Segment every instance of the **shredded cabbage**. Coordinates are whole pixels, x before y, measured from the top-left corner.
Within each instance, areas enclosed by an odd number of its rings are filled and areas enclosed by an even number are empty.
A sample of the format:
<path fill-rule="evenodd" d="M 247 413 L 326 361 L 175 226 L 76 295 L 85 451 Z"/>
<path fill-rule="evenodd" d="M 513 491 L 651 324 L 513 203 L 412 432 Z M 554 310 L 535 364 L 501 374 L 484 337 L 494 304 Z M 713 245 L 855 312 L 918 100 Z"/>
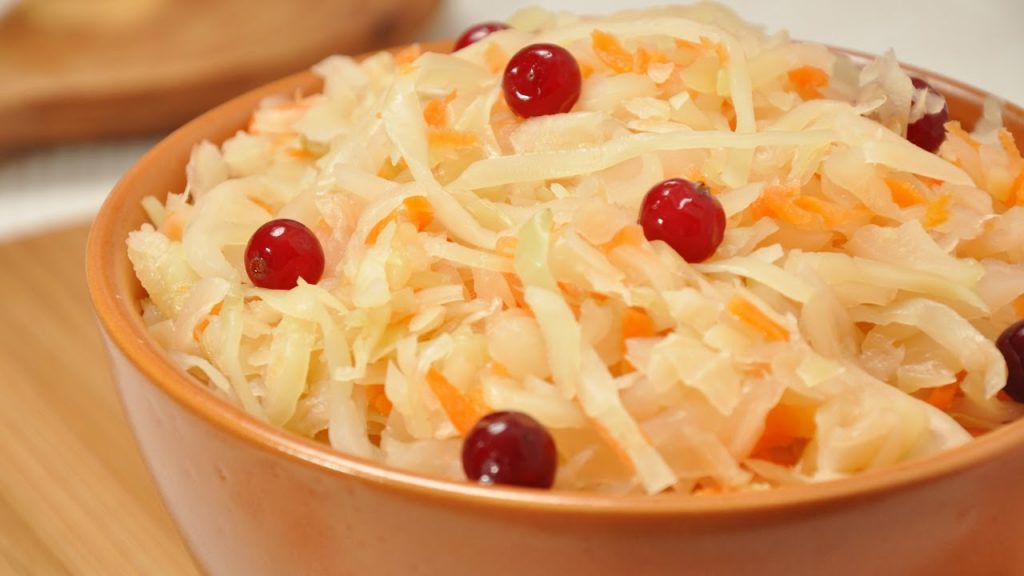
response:
<path fill-rule="evenodd" d="M 822 46 L 766 35 L 722 6 L 707 3 L 586 18 L 531 8 L 510 18 L 511 27 L 453 54 L 421 53 L 418 46 L 366 58 L 330 57 L 313 68 L 325 80 L 322 94 L 266 100 L 243 130 L 220 145 L 202 141 L 192 150 L 183 191 L 142 201 L 150 222 L 129 235 L 127 251 L 143 289 L 142 319 L 181 368 L 261 419 L 354 456 L 441 477 L 460 480 L 459 449 L 468 425 L 488 411 L 515 410 L 530 414 L 552 432 L 560 453 L 557 487 L 590 491 L 704 494 L 827 480 L 934 454 L 1022 415 L 1021 407 L 1001 397 L 1007 368 L 992 340 L 1024 313 L 1024 162 L 994 100 L 973 134 L 952 123 L 937 155 L 921 150 L 903 138 L 908 124 L 942 107 L 941 97 L 917 91 L 891 52 L 862 67 Z M 725 239 L 711 260 L 691 266 L 661 241 L 648 242 L 636 215 L 651 185 L 673 176 L 703 181 L 719 199 L 728 218 Z M 555 42 L 571 51 L 583 71 L 582 97 L 570 113 L 527 119 L 516 118 L 502 99 L 501 74 L 511 54 L 533 42 Z M 324 249 L 327 267 L 321 281 L 284 291 L 255 288 L 245 276 L 242 251 L 254 230 L 270 218 L 298 219 L 314 231 Z"/>

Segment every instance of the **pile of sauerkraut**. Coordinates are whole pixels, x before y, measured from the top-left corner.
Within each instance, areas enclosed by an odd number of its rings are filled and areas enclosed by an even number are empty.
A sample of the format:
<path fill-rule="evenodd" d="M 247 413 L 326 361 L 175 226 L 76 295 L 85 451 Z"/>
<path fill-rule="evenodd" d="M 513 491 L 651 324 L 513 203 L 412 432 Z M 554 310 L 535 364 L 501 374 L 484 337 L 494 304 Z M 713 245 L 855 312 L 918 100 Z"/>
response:
<path fill-rule="evenodd" d="M 314 68 L 324 80 L 323 93 L 265 100 L 244 130 L 218 146 L 204 141 L 193 149 L 185 191 L 143 201 L 151 221 L 128 238 L 128 253 L 144 288 L 143 317 L 153 336 L 184 369 L 257 417 L 352 455 L 431 475 L 461 480 L 461 437 L 478 417 L 493 410 L 516 410 L 532 415 L 553 433 L 560 456 L 556 488 L 626 493 L 737 491 L 832 479 L 936 453 L 1019 416 L 1022 408 L 1001 394 L 1008 370 L 992 340 L 1024 313 L 1024 163 L 994 101 L 970 135 L 954 121 L 937 155 L 906 141 L 905 126 L 943 103 L 918 95 L 891 53 L 861 67 L 822 46 L 764 34 L 721 6 L 702 4 L 589 19 L 531 8 L 510 18 L 511 27 L 452 55 L 408 49 L 365 58 L 331 57 Z M 691 266 L 662 242 L 648 242 L 636 222 L 641 201 L 651 186 L 672 176 L 705 182 L 729 216 L 724 242 L 709 261 Z M 501 77 L 510 54 L 535 41 L 568 47 L 584 72 L 582 97 L 570 113 L 521 120 L 502 99 Z M 255 288 L 246 277 L 241 254 L 255 229 L 274 217 L 305 222 L 322 242 L 328 264 L 322 281 L 282 291 Z"/>

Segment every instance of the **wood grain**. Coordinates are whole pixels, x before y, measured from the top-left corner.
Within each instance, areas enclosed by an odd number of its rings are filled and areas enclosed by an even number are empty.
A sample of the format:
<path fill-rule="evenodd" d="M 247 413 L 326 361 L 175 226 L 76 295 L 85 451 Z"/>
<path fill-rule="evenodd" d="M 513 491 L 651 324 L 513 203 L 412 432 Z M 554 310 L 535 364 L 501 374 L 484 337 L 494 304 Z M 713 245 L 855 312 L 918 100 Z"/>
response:
<path fill-rule="evenodd" d="M 198 573 L 168 515 L 138 453 L 111 379 L 104 349 L 91 309 L 84 279 L 84 245 L 88 230 L 80 227 L 0 246 L 0 372 L 0 575 L 109 575 L 130 574 L 190 576 Z"/>
<path fill-rule="evenodd" d="M 410 39 L 440 0 L 238 0 L 25 0 L 0 25 L 0 151 L 47 143 L 169 130 L 223 101 L 266 82 L 301 70 L 332 53 L 356 53 L 399 44 Z"/>

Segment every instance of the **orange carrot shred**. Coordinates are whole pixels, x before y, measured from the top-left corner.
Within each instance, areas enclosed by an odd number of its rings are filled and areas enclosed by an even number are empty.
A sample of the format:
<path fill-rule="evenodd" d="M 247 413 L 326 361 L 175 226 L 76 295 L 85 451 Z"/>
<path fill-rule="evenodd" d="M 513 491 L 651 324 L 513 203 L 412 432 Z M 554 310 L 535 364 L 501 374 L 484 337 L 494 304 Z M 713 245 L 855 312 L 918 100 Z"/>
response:
<path fill-rule="evenodd" d="M 623 227 L 616 233 L 608 244 L 608 251 L 620 246 L 641 246 L 646 240 L 642 227 L 638 224 L 631 224 Z"/>
<path fill-rule="evenodd" d="M 765 429 L 755 448 L 754 453 L 763 450 L 782 447 L 788 445 L 798 438 L 809 439 L 814 435 L 815 425 L 812 412 L 808 410 L 803 410 L 798 407 L 785 404 L 778 404 L 766 414 Z"/>
<path fill-rule="evenodd" d="M 823 96 L 818 89 L 828 85 L 829 81 L 829 76 L 825 71 L 819 68 L 811 66 L 803 66 L 789 71 L 787 75 L 795 90 L 802 99 L 807 100 L 819 99 Z"/>
<path fill-rule="evenodd" d="M 624 310 L 622 318 L 622 324 L 621 328 L 622 336 L 621 347 L 622 351 L 626 351 L 626 341 L 632 338 L 645 338 L 655 335 L 653 320 L 643 309 L 633 307 L 629 307 Z"/>
<path fill-rule="evenodd" d="M 951 199 L 950 194 L 942 194 L 929 204 L 924 216 L 923 226 L 927 229 L 931 229 L 941 225 L 949 220 L 950 215 L 949 206 Z"/>
<path fill-rule="evenodd" d="M 625 49 L 616 37 L 609 33 L 598 30 L 594 30 L 592 34 L 592 46 L 595 53 L 604 64 L 617 73 L 631 72 L 633 69 L 633 57 L 629 51 Z"/>
<path fill-rule="evenodd" d="M 431 146 L 440 147 L 465 148 L 473 146 L 477 143 L 477 137 L 472 133 L 447 129 L 431 130 L 428 136 L 428 141 Z"/>
<path fill-rule="evenodd" d="M 945 124 L 945 127 L 949 135 L 954 136 L 964 141 L 974 150 L 979 150 L 981 146 L 971 135 L 964 130 L 959 121 L 950 121 Z"/>
<path fill-rule="evenodd" d="M 943 411 L 948 412 L 952 407 L 954 401 L 960 391 L 960 387 L 958 382 L 954 382 L 943 386 L 936 387 L 931 389 L 925 399 L 926 402 Z"/>
<path fill-rule="evenodd" d="M 416 226 L 417 230 L 423 230 L 433 221 L 434 215 L 434 210 L 432 204 L 424 196 L 411 196 L 403 200 L 403 206 L 410 221 Z"/>
<path fill-rule="evenodd" d="M 372 384 L 365 387 L 367 402 L 370 407 L 383 416 L 389 416 L 393 408 L 393 404 L 387 397 L 385 391 L 385 386 L 382 384 Z"/>
<path fill-rule="evenodd" d="M 447 122 L 447 115 L 446 104 L 442 98 L 436 98 L 429 101 L 423 110 L 423 118 L 427 125 L 434 128 L 443 128 Z"/>
<path fill-rule="evenodd" d="M 252 203 L 258 206 L 268 213 L 273 214 L 274 212 L 273 207 L 269 204 L 261 199 L 251 194 L 246 194 L 246 198 Z"/>
<path fill-rule="evenodd" d="M 1024 296 L 1020 296 L 1022 297 L 1018 297 L 1014 304 L 1014 309 L 1019 319 L 1024 320 Z"/>
<path fill-rule="evenodd" d="M 413 44 L 395 53 L 395 62 L 400 66 L 411 64 L 414 61 L 422 54 L 422 47 L 418 44 Z"/>
<path fill-rule="evenodd" d="M 367 236 L 367 244 L 374 244 L 382 231 L 386 228 L 388 224 L 397 220 L 397 211 L 393 211 L 378 222 L 371 230 Z"/>
<path fill-rule="evenodd" d="M 472 403 L 469 398 L 448 381 L 442 373 L 432 367 L 425 375 L 428 385 L 439 401 L 448 417 L 457 430 L 463 435 L 467 434 L 483 415 L 484 411 Z"/>
<path fill-rule="evenodd" d="M 922 193 L 912 184 L 901 179 L 893 177 L 886 177 L 885 181 L 891 193 L 892 198 L 895 203 L 902 208 L 924 203 L 926 199 Z"/>
<path fill-rule="evenodd" d="M 1012 205 L 1016 204 L 1017 205 L 1024 206 L 1024 167 L 1022 169 L 1012 184 L 1009 199 L 1009 204 Z"/>
<path fill-rule="evenodd" d="M 760 196 L 750 207 L 750 212 L 755 219 L 767 217 L 772 217 L 804 229 L 822 228 L 812 213 L 797 205 L 795 201 L 799 195 L 798 189 L 790 186 L 766 186 Z"/>
<path fill-rule="evenodd" d="M 505 256 L 511 257 L 515 255 L 517 248 L 517 238 L 513 236 L 503 236 L 498 238 L 495 248 L 496 253 Z"/>
<path fill-rule="evenodd" d="M 788 330 L 774 321 L 759 308 L 744 298 L 735 296 L 727 305 L 728 310 L 735 316 L 749 326 L 762 334 L 768 341 L 788 341 L 790 335 Z"/>

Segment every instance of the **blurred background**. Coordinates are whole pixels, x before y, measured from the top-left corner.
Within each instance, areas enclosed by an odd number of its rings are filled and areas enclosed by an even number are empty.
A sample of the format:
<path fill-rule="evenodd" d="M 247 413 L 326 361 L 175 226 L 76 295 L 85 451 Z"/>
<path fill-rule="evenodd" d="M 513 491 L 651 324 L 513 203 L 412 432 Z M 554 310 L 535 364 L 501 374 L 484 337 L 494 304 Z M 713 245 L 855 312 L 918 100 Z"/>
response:
<path fill-rule="evenodd" d="M 88 221 L 119 176 L 167 130 L 241 91 L 306 67 L 332 52 L 357 52 L 411 40 L 427 40 L 452 37 L 474 22 L 504 18 L 519 8 L 536 3 L 525 0 L 486 1 L 475 0 L 265 0 L 260 2 L 225 0 L 0 0 L 0 241 Z M 794 37 L 877 53 L 893 47 L 901 60 L 971 83 L 1010 101 L 1024 104 L 1024 37 L 1018 28 L 1024 20 L 1024 1 L 893 0 L 724 0 L 725 4 L 771 31 L 788 28 Z M 550 9 L 589 13 L 667 3 L 659 0 L 547 0 L 541 4 Z"/>

